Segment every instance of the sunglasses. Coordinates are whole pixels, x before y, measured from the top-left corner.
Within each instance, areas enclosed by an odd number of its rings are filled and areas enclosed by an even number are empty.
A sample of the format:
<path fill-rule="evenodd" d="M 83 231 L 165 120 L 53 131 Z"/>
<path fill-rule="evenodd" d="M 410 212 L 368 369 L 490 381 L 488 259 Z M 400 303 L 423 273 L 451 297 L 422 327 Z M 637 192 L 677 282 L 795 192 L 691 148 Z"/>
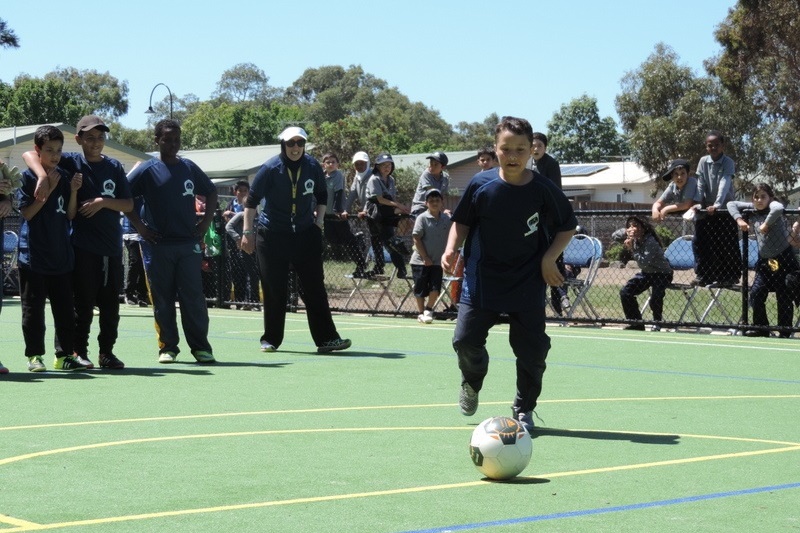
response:
<path fill-rule="evenodd" d="M 291 139 L 286 141 L 285 142 L 285 146 L 291 148 L 296 146 L 303 147 L 304 147 L 306 143 L 306 139 L 299 139 L 297 140 Z"/>

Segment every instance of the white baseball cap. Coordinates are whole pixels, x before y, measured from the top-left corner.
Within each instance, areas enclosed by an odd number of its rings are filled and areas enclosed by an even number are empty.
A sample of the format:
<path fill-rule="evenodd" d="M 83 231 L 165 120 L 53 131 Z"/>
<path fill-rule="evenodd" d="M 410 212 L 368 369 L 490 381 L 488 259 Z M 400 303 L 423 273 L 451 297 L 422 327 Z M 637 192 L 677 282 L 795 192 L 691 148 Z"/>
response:
<path fill-rule="evenodd" d="M 360 151 L 355 153 L 352 159 L 352 163 L 354 163 L 358 161 L 362 161 L 368 163 L 368 165 L 370 161 L 369 157 L 367 153 L 363 151 Z"/>
<path fill-rule="evenodd" d="M 302 139 L 307 140 L 308 138 L 306 131 L 302 128 L 294 126 L 287 128 L 280 133 L 278 137 L 280 141 L 286 141 L 298 136 L 304 138 Z"/>

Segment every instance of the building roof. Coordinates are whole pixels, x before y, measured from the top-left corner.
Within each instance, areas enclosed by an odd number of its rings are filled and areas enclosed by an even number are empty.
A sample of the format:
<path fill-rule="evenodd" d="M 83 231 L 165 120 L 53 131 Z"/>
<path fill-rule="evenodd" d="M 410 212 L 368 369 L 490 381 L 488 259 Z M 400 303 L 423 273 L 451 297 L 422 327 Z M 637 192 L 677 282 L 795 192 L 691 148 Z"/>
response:
<path fill-rule="evenodd" d="M 42 125 L 30 125 L 5 128 L 0 128 L 0 155 L 7 164 L 23 169 L 27 167 L 22 159 L 22 153 L 34 149 L 34 136 L 36 129 Z M 121 144 L 109 138 L 106 142 L 103 152 L 106 156 L 119 160 L 127 171 L 131 169 L 136 161 L 144 161 L 152 158 L 152 156 Z M 64 134 L 65 140 L 63 148 L 63 152 L 82 152 L 82 148 L 75 141 L 76 130 L 74 126 L 61 123 L 51 124 L 60 129 Z"/>
<path fill-rule="evenodd" d="M 609 163 L 586 164 L 577 165 L 569 164 L 560 165 L 562 173 L 562 185 L 563 189 L 573 188 L 590 189 L 597 186 L 607 186 L 611 185 L 622 186 L 626 184 L 637 185 L 651 184 L 654 180 L 642 167 L 633 162 L 607 162 Z"/>
<path fill-rule="evenodd" d="M 179 152 L 180 156 L 189 159 L 198 165 L 212 180 L 217 185 L 231 184 L 240 179 L 251 180 L 262 164 L 272 157 L 280 153 L 280 144 L 258 146 L 195 150 L 184 150 Z"/>

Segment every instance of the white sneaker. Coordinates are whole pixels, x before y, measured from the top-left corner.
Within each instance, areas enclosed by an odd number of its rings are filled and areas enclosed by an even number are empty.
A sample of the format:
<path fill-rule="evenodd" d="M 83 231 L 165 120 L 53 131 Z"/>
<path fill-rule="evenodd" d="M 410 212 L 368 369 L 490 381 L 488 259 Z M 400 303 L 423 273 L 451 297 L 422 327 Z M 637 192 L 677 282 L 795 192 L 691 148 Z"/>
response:
<path fill-rule="evenodd" d="M 425 310 L 423 314 L 418 315 L 418 320 L 419 322 L 424 324 L 428 324 L 432 323 L 433 319 L 432 315 L 429 311 Z"/>
<path fill-rule="evenodd" d="M 277 352 L 277 349 L 267 341 L 261 341 L 261 351 L 267 353 Z"/>

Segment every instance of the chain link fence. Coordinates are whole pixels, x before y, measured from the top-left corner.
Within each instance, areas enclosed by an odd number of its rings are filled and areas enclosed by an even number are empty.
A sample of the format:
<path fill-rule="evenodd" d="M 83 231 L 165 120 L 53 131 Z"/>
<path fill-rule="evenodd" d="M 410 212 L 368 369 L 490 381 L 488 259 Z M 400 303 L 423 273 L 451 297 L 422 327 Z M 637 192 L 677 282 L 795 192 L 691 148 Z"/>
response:
<path fill-rule="evenodd" d="M 754 238 L 736 230 L 737 248 L 733 268 L 739 278 L 702 287 L 691 284 L 696 277 L 693 240 L 698 224 L 677 216 L 653 224 L 648 210 L 583 210 L 576 212 L 582 232 L 594 248 L 589 254 L 579 254 L 577 263 L 571 252 L 565 255 L 566 270 L 577 274 L 563 288 L 548 291 L 546 302 L 548 319 L 563 324 L 612 324 L 663 329 L 708 328 L 715 330 L 740 330 L 753 321 L 748 293 L 755 276 L 754 270 L 758 252 Z M 358 265 L 353 258 L 358 255 L 366 260 L 368 269 L 374 265 L 374 253 L 370 237 L 370 228 L 364 219 L 351 218 L 345 223 L 354 237 L 350 242 L 324 243 L 325 282 L 331 308 L 338 312 L 407 316 L 416 316 L 418 312 L 413 294 L 411 277 L 401 278 L 392 263 L 389 249 L 383 250 L 386 267 L 383 275 L 370 278 L 353 277 Z M 672 281 L 665 290 L 662 320 L 654 321 L 650 289 L 636 296 L 636 306 L 641 314 L 642 320 L 627 320 L 620 291 L 640 271 L 640 267 L 614 233 L 624 228 L 628 218 L 635 215 L 651 222 L 673 267 Z M 223 220 L 219 212 L 215 219 L 216 232 L 223 238 L 219 255 L 207 257 L 204 266 L 204 289 L 210 306 L 259 311 L 262 297 L 255 257 L 242 253 L 234 241 L 226 237 Z M 455 319 L 460 279 L 448 277 L 433 313 L 437 319 Z M 404 252 L 412 250 L 413 219 L 404 218 L 398 221 L 392 248 Z M 767 302 L 768 330 L 789 334 L 798 331 L 795 311 L 790 328 L 778 329 L 775 293 L 770 293 Z M 18 277 L 9 269 L 11 253 L 5 252 L 3 266 L 4 291 L 6 295 L 18 294 Z M 291 311 L 303 310 L 302 287 L 292 278 L 288 307 Z M 19 218 L 11 216 L 5 220 L 5 230 L 19 232 Z M 797 218 L 800 211 L 786 210 L 787 227 Z M 718 232 L 706 236 L 706 246 L 716 247 Z M 727 213 L 718 213 L 717 217 L 728 217 Z M 127 249 L 123 260 L 127 266 Z M 793 304 L 800 304 L 800 297 Z"/>

